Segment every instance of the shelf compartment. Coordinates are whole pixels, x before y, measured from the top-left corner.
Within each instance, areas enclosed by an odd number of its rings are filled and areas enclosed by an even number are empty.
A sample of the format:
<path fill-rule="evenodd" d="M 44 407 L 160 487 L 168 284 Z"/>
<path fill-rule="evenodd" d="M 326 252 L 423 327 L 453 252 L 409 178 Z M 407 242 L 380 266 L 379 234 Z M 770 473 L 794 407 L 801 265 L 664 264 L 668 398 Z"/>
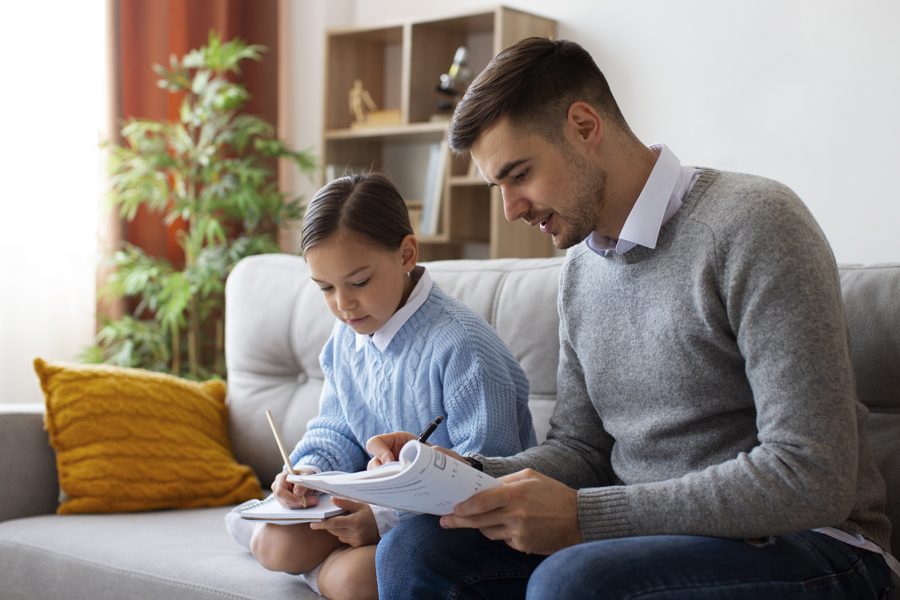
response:
<path fill-rule="evenodd" d="M 393 26 L 378 29 L 362 30 L 354 29 L 331 32 L 326 45 L 326 67 L 327 79 L 325 103 L 325 130 L 349 128 L 352 122 L 349 100 L 349 93 L 356 79 L 360 80 L 379 109 L 399 109 L 401 113 L 401 123 L 407 122 L 402 98 L 403 46 L 404 26 Z"/>
<path fill-rule="evenodd" d="M 448 72 L 458 47 L 465 46 L 468 50 L 468 67 L 474 76 L 486 66 L 494 54 L 495 41 L 494 34 L 496 16 L 494 12 L 476 14 L 413 24 L 411 34 L 411 51 L 410 80 L 409 123 L 430 122 L 433 116 L 443 117 L 445 126 L 450 116 L 449 111 L 438 111 L 438 101 L 450 98 L 437 91 L 441 75 Z"/>
<path fill-rule="evenodd" d="M 446 232 L 451 239 L 467 242 L 489 242 L 491 231 L 490 227 L 491 191 L 486 185 L 476 186 L 454 186 L 451 181 L 451 191 L 444 216 L 446 217 Z"/>

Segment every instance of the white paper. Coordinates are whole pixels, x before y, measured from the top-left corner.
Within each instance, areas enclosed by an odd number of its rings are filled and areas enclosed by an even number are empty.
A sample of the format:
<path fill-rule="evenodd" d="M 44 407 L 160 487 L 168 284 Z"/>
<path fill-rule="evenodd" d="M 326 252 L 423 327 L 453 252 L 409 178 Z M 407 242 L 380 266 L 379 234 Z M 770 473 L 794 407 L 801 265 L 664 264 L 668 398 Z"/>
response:
<path fill-rule="evenodd" d="M 283 506 L 273 494 L 262 501 L 248 501 L 234 509 L 245 519 L 284 524 L 306 523 L 320 521 L 332 516 L 340 515 L 345 511 L 332 503 L 331 495 L 326 495 L 319 496 L 317 505 L 306 508 L 293 509 Z"/>
<path fill-rule="evenodd" d="M 308 475 L 288 475 L 288 481 L 338 496 L 390 508 L 420 513 L 443 515 L 451 513 L 455 505 L 484 490 L 499 486 L 499 481 L 467 464 L 448 457 L 429 446 L 413 440 L 405 444 L 400 454 L 400 461 L 370 470 L 357 473 L 344 473 L 330 472 Z"/>

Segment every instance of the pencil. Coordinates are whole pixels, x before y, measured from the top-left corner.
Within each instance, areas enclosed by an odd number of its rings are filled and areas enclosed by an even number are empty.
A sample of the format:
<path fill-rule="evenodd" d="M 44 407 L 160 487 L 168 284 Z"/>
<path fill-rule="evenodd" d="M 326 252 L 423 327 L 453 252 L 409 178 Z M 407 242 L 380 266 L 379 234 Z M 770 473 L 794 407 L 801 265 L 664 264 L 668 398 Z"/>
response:
<path fill-rule="evenodd" d="M 280 452 L 288 472 L 293 475 L 296 474 L 291 465 L 289 459 L 275 425 L 274 420 L 270 411 L 266 409 L 265 413 Z"/>

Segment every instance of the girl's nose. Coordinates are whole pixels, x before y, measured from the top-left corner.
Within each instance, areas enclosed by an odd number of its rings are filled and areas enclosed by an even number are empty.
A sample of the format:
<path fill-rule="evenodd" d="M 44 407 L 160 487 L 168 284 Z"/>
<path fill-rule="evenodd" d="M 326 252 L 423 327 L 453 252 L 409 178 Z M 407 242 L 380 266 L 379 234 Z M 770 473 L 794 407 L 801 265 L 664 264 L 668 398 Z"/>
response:
<path fill-rule="evenodd" d="M 339 310 L 345 311 L 353 308 L 357 305 L 355 298 L 352 293 L 344 292 L 338 292 L 337 297 L 337 306 Z"/>

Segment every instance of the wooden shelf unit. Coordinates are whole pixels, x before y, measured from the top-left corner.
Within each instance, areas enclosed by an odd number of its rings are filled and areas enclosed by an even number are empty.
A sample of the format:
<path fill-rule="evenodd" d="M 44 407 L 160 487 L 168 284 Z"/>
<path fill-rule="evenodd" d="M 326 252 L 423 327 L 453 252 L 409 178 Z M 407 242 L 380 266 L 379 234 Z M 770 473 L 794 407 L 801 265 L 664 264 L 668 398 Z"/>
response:
<path fill-rule="evenodd" d="M 339 176 L 345 172 L 374 169 L 386 172 L 412 206 L 426 204 L 427 175 L 433 150 L 445 140 L 449 114 L 435 121 L 441 96 L 436 90 L 440 75 L 448 71 L 457 48 L 464 44 L 469 50 L 468 65 L 474 75 L 481 71 L 495 54 L 516 41 L 531 36 L 555 36 L 556 22 L 549 19 L 503 6 L 436 19 L 412 20 L 379 26 L 336 29 L 326 33 L 326 70 L 323 146 L 323 179 Z M 555 254 L 550 238 L 521 223 L 506 223 L 498 190 L 491 190 L 480 178 L 471 174 L 469 157 L 450 157 L 437 176 L 441 180 L 437 229 L 420 236 L 424 260 L 469 257 L 537 257 Z M 399 111 L 399 124 L 353 128 L 348 93 L 358 78 L 379 109 Z"/>

